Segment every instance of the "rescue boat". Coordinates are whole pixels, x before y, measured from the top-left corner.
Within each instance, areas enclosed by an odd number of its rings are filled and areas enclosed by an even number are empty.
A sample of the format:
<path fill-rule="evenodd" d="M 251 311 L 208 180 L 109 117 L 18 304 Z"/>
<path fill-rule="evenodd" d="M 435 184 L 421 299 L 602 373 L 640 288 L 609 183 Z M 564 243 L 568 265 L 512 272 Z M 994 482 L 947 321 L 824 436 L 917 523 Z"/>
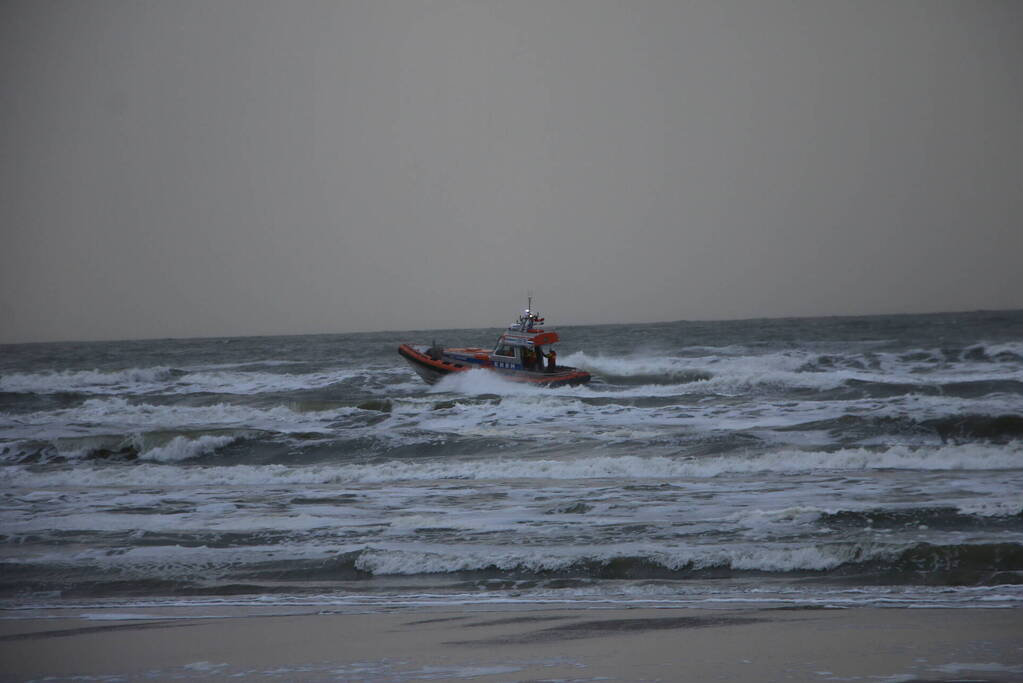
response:
<path fill-rule="evenodd" d="M 443 348 L 436 345 L 401 344 L 398 349 L 399 353 L 425 382 L 432 385 L 446 375 L 477 369 L 491 370 L 506 379 L 543 386 L 577 385 L 589 382 L 592 376 L 587 372 L 573 367 L 558 365 L 553 345 L 561 339 L 556 331 L 541 329 L 545 319 L 531 309 L 531 298 L 529 304 L 516 321 L 501 334 L 493 350 L 478 348 Z"/>

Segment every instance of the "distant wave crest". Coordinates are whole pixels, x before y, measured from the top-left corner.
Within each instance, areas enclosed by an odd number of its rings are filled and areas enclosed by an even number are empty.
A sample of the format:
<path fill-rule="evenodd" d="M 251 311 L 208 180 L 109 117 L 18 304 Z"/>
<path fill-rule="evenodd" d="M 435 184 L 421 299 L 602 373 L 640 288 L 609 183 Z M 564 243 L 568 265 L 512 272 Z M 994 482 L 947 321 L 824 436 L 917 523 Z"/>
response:
<path fill-rule="evenodd" d="M 403 481 L 545 479 L 671 479 L 704 478 L 765 472 L 792 473 L 895 469 L 929 471 L 972 470 L 1023 470 L 1023 441 L 1001 446 L 971 444 L 922 447 L 895 446 L 884 449 L 857 448 L 832 451 L 781 450 L 752 456 L 727 455 L 715 457 L 645 457 L 637 456 L 593 457 L 558 460 L 512 458 L 459 461 L 448 458 L 435 461 L 393 461 L 375 464 L 285 466 L 279 464 L 260 466 L 205 467 L 200 470 L 151 469 L 144 465 L 127 468 L 102 468 L 67 471 L 37 472 L 16 465 L 5 469 L 0 475 L 10 487 L 33 487 L 75 484 L 84 486 L 151 485 L 216 485 L 386 483 Z M 141 459 L 164 461 L 191 457 L 233 442 L 211 438 L 194 444 L 182 440 L 171 448 Z"/>
<path fill-rule="evenodd" d="M 75 371 L 51 371 L 39 373 L 11 373 L 0 376 L 0 391 L 16 393 L 48 393 L 108 391 L 117 389 L 124 390 L 136 385 L 148 385 L 167 382 L 185 374 L 183 371 L 167 367 L 149 367 L 147 368 L 132 368 L 115 371 L 85 370 Z"/>

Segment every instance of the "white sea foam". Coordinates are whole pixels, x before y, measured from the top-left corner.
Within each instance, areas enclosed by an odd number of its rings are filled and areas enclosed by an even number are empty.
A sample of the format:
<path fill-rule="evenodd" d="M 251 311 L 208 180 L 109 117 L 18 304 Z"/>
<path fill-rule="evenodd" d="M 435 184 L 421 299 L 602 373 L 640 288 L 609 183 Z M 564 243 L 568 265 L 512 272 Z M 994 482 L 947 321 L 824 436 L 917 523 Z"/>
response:
<path fill-rule="evenodd" d="M 135 403 L 120 397 L 91 398 L 76 407 L 18 415 L 0 414 L 0 426 L 7 434 L 23 438 L 43 438 L 82 433 L 83 429 L 100 432 L 112 429 L 126 431 L 137 429 L 168 429 L 207 426 L 241 426 L 279 431 L 301 431 L 358 412 L 356 408 L 343 407 L 325 410 L 299 411 L 284 405 L 278 405 L 268 409 L 225 403 L 203 406 L 168 404 Z"/>
<path fill-rule="evenodd" d="M 751 456 L 681 457 L 603 456 L 559 460 L 518 458 L 492 458 L 473 460 L 393 461 L 375 464 L 285 466 L 279 464 L 260 466 L 205 467 L 185 470 L 154 464 L 121 469 L 77 467 L 74 471 L 34 471 L 25 467 L 11 466 L 0 469 L 0 479 L 11 487 L 155 485 L 162 486 L 284 485 L 399 482 L 408 481 L 551 479 L 695 479 L 758 473 L 812 473 L 829 471 L 915 470 L 920 471 L 1023 470 L 1023 443 L 1015 442 L 1004 447 L 973 444 L 913 448 L 900 445 L 881 450 L 861 448 L 826 451 L 781 450 Z"/>
<path fill-rule="evenodd" d="M 158 462 L 175 462 L 213 453 L 224 446 L 260 434 L 259 430 L 223 430 L 210 434 L 195 433 L 188 435 L 171 436 L 162 431 L 143 432 L 139 431 L 119 434 L 100 433 L 54 438 L 48 443 L 36 441 L 12 442 L 3 445 L 1 459 L 11 463 L 21 462 L 23 458 L 31 455 L 44 461 L 77 461 L 105 453 L 115 459 L 136 454 L 140 459 Z"/>
<path fill-rule="evenodd" d="M 51 371 L 39 373 L 11 373 L 0 376 L 0 391 L 34 393 L 46 394 L 72 391 L 91 392 L 108 392 L 112 390 L 124 391 L 136 387 L 151 387 L 161 385 L 171 380 L 175 375 L 174 370 L 166 367 L 151 367 L 147 368 L 133 368 L 117 371 L 84 370 L 74 371 Z"/>
<path fill-rule="evenodd" d="M 732 357 L 685 358 L 653 358 L 631 357 L 609 358 L 579 352 L 566 357 L 565 363 L 587 369 L 597 376 L 608 375 L 612 382 L 615 377 L 624 377 L 661 375 L 670 379 L 676 377 L 693 380 L 671 385 L 675 394 L 701 394 L 714 393 L 728 395 L 744 392 L 762 386 L 781 386 L 799 388 L 824 389 L 837 388 L 849 379 L 861 377 L 861 373 L 853 371 L 837 371 L 826 373 L 811 373 L 799 371 L 813 356 L 804 352 L 792 352 Z M 647 386 L 643 391 L 652 391 Z"/>
<path fill-rule="evenodd" d="M 577 367 L 602 375 L 616 377 L 652 376 L 679 377 L 687 377 L 700 370 L 699 362 L 704 359 L 658 356 L 623 356 L 617 357 L 588 354 L 580 351 L 568 355 L 561 361 L 566 365 Z"/>
<path fill-rule="evenodd" d="M 448 375 L 431 388 L 431 392 L 450 392 L 476 396 L 481 394 L 512 395 L 534 395 L 540 393 L 586 397 L 615 397 L 670 396 L 712 393 L 732 394 L 760 386 L 786 386 L 825 389 L 841 386 L 846 379 L 857 377 L 856 373 L 808 373 L 799 371 L 809 358 L 799 352 L 722 359 L 718 358 L 618 357 L 590 356 L 582 351 L 566 356 L 563 363 L 591 371 L 598 377 L 606 374 L 612 381 L 616 377 L 660 378 L 657 382 L 622 389 L 596 384 L 549 388 L 533 386 L 503 378 L 497 373 L 477 369 Z"/>
<path fill-rule="evenodd" d="M 445 376 L 429 389 L 430 393 L 459 393 L 474 396 L 486 394 L 527 396 L 532 395 L 540 395 L 544 388 L 503 378 L 496 372 L 483 369 L 473 369 L 464 372 L 454 373 Z"/>
<path fill-rule="evenodd" d="M 848 543 L 788 546 L 779 544 L 746 546 L 691 546 L 668 550 L 661 546 L 627 543 L 598 548 L 575 546 L 547 546 L 540 548 L 513 546 L 492 547 L 462 546 L 424 549 L 386 548 L 368 548 L 361 551 L 356 561 L 356 568 L 378 575 L 406 575 L 428 573 L 446 573 L 487 569 L 510 570 L 525 570 L 537 572 L 563 571 L 583 563 L 605 564 L 623 557 L 639 558 L 672 571 L 726 567 L 738 570 L 767 571 L 777 572 L 830 570 L 847 563 L 894 558 L 912 544 L 884 544 L 868 542 L 864 544 Z"/>
<path fill-rule="evenodd" d="M 480 377 L 480 385 L 470 391 L 476 395 L 494 393 L 500 389 L 510 390 L 499 403 L 489 402 L 459 404 L 441 411 L 431 404 L 406 400 L 396 410 L 404 421 L 401 425 L 389 423 L 388 428 L 417 426 L 424 429 L 468 435 L 491 434 L 510 437 L 541 438 L 547 441 L 569 438 L 615 443 L 639 440 L 676 444 L 680 434 L 719 433 L 728 430 L 758 430 L 757 436 L 772 443 L 831 443 L 835 440 L 826 430 L 842 426 L 822 427 L 820 432 L 795 431 L 779 432 L 779 428 L 846 417 L 907 419 L 904 425 L 864 422 L 862 431 L 856 433 L 854 423 L 842 436 L 880 445 L 937 443 L 940 439 L 934 431 L 922 426 L 913 430 L 913 422 L 965 414 L 993 416 L 1023 412 L 1023 396 L 996 393 L 979 399 L 911 394 L 887 399 L 874 398 L 826 401 L 817 400 L 728 403 L 706 402 L 679 396 L 677 403 L 651 406 L 630 405 L 626 399 L 675 395 L 687 385 L 643 385 L 621 390 L 604 390 L 600 386 L 548 389 L 515 386 L 509 381 Z M 596 404 L 585 400 L 594 398 L 623 399 Z"/>
<path fill-rule="evenodd" d="M 139 395 L 157 392 L 172 394 L 205 393 L 249 394 L 290 391 L 325 387 L 362 375 L 360 371 L 335 369 L 312 373 L 295 374 L 234 370 L 183 371 L 165 367 L 150 367 L 110 371 L 90 370 L 68 371 L 52 371 L 36 373 L 13 373 L 0 376 L 0 391 L 45 394 L 68 392 L 100 394 L 114 393 Z"/>
<path fill-rule="evenodd" d="M 238 436 L 214 436 L 206 435 L 193 439 L 179 435 L 164 445 L 152 448 L 140 453 L 139 457 L 144 460 L 166 463 L 183 461 L 203 455 L 210 454 L 221 448 L 238 441 Z"/>
<path fill-rule="evenodd" d="M 492 437 L 500 439 L 540 439 L 546 444 L 590 443 L 613 444 L 642 442 L 665 449 L 677 447 L 683 436 L 744 430 L 771 444 L 830 444 L 834 439 L 825 432 L 773 431 L 783 427 L 850 416 L 890 418 L 933 419 L 967 413 L 985 415 L 1023 414 L 1023 396 L 997 393 L 980 399 L 918 395 L 848 401 L 794 401 L 728 404 L 689 402 L 650 408 L 618 402 L 587 403 L 586 398 L 644 395 L 646 387 L 632 387 L 622 392 L 588 392 L 584 395 L 517 385 L 480 370 L 456 379 L 475 397 L 507 389 L 500 401 L 457 402 L 439 408 L 434 397 L 393 398 L 383 421 L 365 422 L 366 411 L 353 407 L 302 410 L 289 404 L 263 408 L 227 403 L 199 406 L 134 402 L 118 397 L 93 398 L 70 408 L 24 414 L 0 414 L 0 433 L 6 441 L 8 462 L 19 462 L 22 453 L 38 451 L 38 443 L 86 436 L 123 437 L 150 431 L 249 429 L 286 434 L 300 432 L 340 433 L 345 439 L 372 439 L 381 449 L 429 443 L 452 437 Z M 877 434 L 869 429 L 859 436 L 862 444 L 936 444 L 938 436 L 927 429 L 905 429 L 897 434 L 885 433 L 883 424 Z M 653 392 L 674 390 L 673 385 L 653 385 Z"/>
<path fill-rule="evenodd" d="M 989 357 L 994 358 L 1003 355 L 1013 357 L 1019 360 L 1023 360 L 1023 342 L 1001 342 L 997 343 L 981 342 L 980 346 Z"/>
<path fill-rule="evenodd" d="M 951 396 L 916 394 L 908 394 L 888 399 L 883 402 L 876 402 L 875 414 L 893 417 L 911 417 L 915 420 L 933 419 L 941 417 L 971 414 L 976 415 L 998 416 L 1008 414 L 1023 414 L 1023 395 L 1000 393 L 994 393 L 978 398 L 966 398 Z"/>
<path fill-rule="evenodd" d="M 363 375 L 360 371 L 344 370 L 333 370 L 313 373 L 295 374 L 256 372 L 222 371 L 193 372 L 183 376 L 177 386 L 167 388 L 168 393 L 207 393 L 252 394 L 293 391 L 326 387 Z"/>
<path fill-rule="evenodd" d="M 958 510 L 963 514 L 986 517 L 1013 517 L 1023 515 L 1023 491 L 1016 491 L 1012 500 L 1002 500 L 987 498 L 958 504 Z"/>
<path fill-rule="evenodd" d="M 980 358 L 949 361 L 941 349 L 862 354 L 825 354 L 806 348 L 761 353 L 745 347 L 687 348 L 681 356 L 657 354 L 610 356 L 578 352 L 564 355 L 562 362 L 611 378 L 658 377 L 657 383 L 677 383 L 679 387 L 693 386 L 678 391 L 714 391 L 733 392 L 760 386 L 784 386 L 831 389 L 851 379 L 919 384 L 1023 378 L 1023 342 L 979 343 L 973 346 Z M 75 392 L 94 393 L 207 392 L 248 394 L 322 387 L 358 377 L 410 374 L 405 366 L 375 368 L 372 375 L 360 370 L 335 368 L 309 373 L 264 372 L 257 368 L 275 366 L 285 368 L 297 361 L 278 360 L 198 365 L 179 370 L 164 366 L 145 367 L 116 370 L 76 370 L 10 373 L 0 376 L 0 391 L 42 393 Z M 467 379 L 479 373 L 468 372 L 451 377 L 456 382 L 446 390 L 472 394 L 487 393 L 507 394 L 532 388 L 516 383 L 481 384 L 480 379 Z M 833 360 L 825 372 L 807 372 L 823 355 Z M 497 375 L 487 372 L 486 377 L 492 381 Z"/>
<path fill-rule="evenodd" d="M 963 674 L 976 674 L 982 672 L 986 674 L 994 673 L 1001 674 L 1023 674 L 1023 665 L 1009 665 L 999 662 L 975 662 L 965 663 L 955 662 L 951 663 L 932 666 L 931 670 L 938 671 L 943 673 L 957 675 L 957 680 L 964 680 L 959 677 Z M 970 680 L 975 680 L 971 675 Z"/>
<path fill-rule="evenodd" d="M 191 372 L 201 371 L 235 369 L 251 367 L 276 367 L 305 364 L 305 361 L 282 360 L 256 360 L 242 362 L 206 364 L 186 366 L 185 369 Z"/>
<path fill-rule="evenodd" d="M 736 523 L 740 526 L 752 529 L 769 529 L 773 530 L 780 526 L 802 527 L 816 520 L 827 511 L 817 507 L 805 506 L 793 506 L 788 508 L 763 510 L 763 509 L 742 510 L 728 515 L 728 520 Z"/>
<path fill-rule="evenodd" d="M 676 394 L 709 393 L 732 395 L 764 387 L 786 387 L 824 390 L 838 388 L 852 380 L 929 386 L 962 382 L 995 381 L 1010 379 L 1023 380 L 1023 363 L 942 362 L 939 366 L 902 359 L 913 354 L 875 353 L 868 359 L 840 356 L 827 371 L 811 371 L 823 354 L 803 349 L 767 353 L 723 354 L 717 351 L 706 356 L 631 356 L 609 357 L 577 352 L 566 356 L 562 362 L 588 370 L 598 377 L 605 376 L 611 381 L 619 377 L 661 376 L 659 383 L 670 383 L 675 378 L 686 380 L 671 387 Z M 986 347 L 987 354 L 1016 353 L 1018 345 L 1010 343 Z M 940 351 L 934 351 L 935 358 L 941 357 Z"/>

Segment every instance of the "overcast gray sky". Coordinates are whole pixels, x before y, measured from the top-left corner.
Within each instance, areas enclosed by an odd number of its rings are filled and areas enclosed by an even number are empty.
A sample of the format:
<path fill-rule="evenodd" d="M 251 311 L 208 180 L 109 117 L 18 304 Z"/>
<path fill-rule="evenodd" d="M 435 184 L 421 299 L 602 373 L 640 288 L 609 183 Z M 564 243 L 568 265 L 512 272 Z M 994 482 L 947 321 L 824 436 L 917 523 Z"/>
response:
<path fill-rule="evenodd" d="M 4 1 L 0 12 L 0 341 L 308 333 L 505 324 L 532 292 L 550 322 L 581 323 L 1023 308 L 1023 1 L 663 1 L 541 0 L 265 2 L 246 0 Z"/>

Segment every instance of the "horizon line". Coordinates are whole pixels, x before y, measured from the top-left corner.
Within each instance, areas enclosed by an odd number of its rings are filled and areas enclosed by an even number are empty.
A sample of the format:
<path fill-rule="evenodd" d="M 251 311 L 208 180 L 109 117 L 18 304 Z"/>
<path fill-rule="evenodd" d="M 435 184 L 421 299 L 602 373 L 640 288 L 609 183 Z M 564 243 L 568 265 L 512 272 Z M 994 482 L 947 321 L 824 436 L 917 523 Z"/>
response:
<path fill-rule="evenodd" d="M 500 329 L 503 325 L 476 327 L 411 328 L 367 330 L 344 332 L 313 332 L 225 335 L 141 337 L 134 338 L 66 339 L 31 341 L 0 341 L 0 347 L 55 344 L 91 344 L 125 342 L 190 341 L 287 337 L 365 335 L 388 333 Z M 636 322 L 590 323 L 567 323 L 556 327 L 590 327 L 693 323 L 738 322 L 769 320 L 795 320 L 853 318 L 870 318 L 912 316 L 935 316 L 992 313 L 1023 313 L 1023 308 L 994 309 L 978 308 L 964 310 L 886 313 L 809 315 L 790 315 L 726 318 L 687 318 L 671 320 L 655 320 Z"/>

